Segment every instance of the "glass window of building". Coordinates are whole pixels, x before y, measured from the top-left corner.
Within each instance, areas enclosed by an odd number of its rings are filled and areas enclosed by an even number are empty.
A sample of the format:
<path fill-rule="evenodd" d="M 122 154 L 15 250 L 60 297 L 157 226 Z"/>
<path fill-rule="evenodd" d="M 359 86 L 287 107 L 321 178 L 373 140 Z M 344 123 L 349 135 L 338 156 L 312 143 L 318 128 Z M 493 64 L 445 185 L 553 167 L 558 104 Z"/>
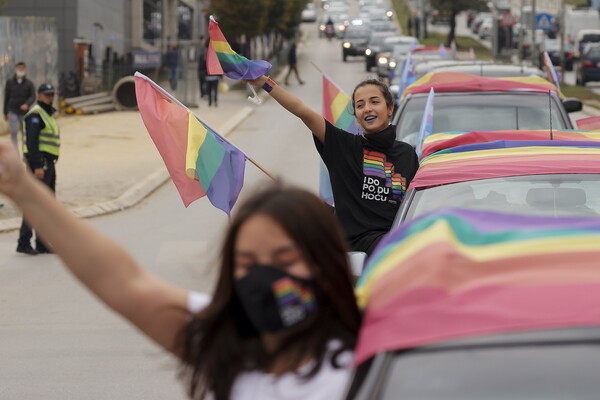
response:
<path fill-rule="evenodd" d="M 179 0 L 177 8 L 178 32 L 178 40 L 192 40 L 192 28 L 193 12 L 192 8 L 187 5 Z"/>
<path fill-rule="evenodd" d="M 162 33 L 162 11 L 163 7 L 162 0 L 144 0 L 143 5 L 143 40 L 154 45 L 158 39 L 160 40 Z"/>

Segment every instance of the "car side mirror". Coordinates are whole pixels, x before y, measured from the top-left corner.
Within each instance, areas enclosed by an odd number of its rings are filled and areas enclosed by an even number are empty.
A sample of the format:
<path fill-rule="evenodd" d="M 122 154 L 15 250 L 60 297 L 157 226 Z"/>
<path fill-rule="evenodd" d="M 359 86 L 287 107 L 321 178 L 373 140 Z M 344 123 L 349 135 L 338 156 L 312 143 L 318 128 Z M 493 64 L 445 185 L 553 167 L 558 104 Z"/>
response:
<path fill-rule="evenodd" d="M 581 101 L 577 98 L 566 98 L 562 100 L 562 102 L 564 107 L 568 114 L 569 113 L 581 111 L 583 106 Z"/>

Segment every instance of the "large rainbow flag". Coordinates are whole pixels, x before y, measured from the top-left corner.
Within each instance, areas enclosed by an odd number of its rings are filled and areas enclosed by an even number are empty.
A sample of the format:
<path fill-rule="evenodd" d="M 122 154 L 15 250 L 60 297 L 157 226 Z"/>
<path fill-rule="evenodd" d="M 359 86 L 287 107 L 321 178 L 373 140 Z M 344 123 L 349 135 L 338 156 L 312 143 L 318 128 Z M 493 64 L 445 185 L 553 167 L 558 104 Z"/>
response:
<path fill-rule="evenodd" d="M 351 98 L 347 95 L 325 74 L 322 75 L 322 91 L 323 95 L 322 108 L 322 114 L 325 119 L 338 128 L 354 134 L 359 134 L 358 125 L 353 113 Z M 323 162 L 321 160 L 320 177 L 320 197 L 329 204 L 333 206 L 333 195 L 328 172 Z"/>
<path fill-rule="evenodd" d="M 548 91 L 559 93 L 558 89 L 551 83 L 540 77 L 534 76 L 530 77 L 502 78 L 489 78 L 471 74 L 459 72 L 429 72 L 411 85 L 404 91 L 403 96 L 416 93 L 428 93 L 432 87 L 436 93 L 451 92 L 469 92 L 492 91 L 518 91 L 541 92 L 548 93 Z"/>
<path fill-rule="evenodd" d="M 262 60 L 250 60 L 234 52 L 213 17 L 211 15 L 210 19 L 208 32 L 210 37 L 209 47 L 207 53 L 206 66 L 209 75 L 224 75 L 235 80 L 252 80 L 266 74 L 271 70 L 272 66 L 269 62 Z"/>
<path fill-rule="evenodd" d="M 229 214 L 239 195 L 244 179 L 246 155 L 226 140 L 198 118 L 188 109 L 146 76 L 136 71 L 135 78 L 135 85 L 138 107 L 144 123 L 161 156 L 185 206 L 206 195 L 214 206 Z"/>
<path fill-rule="evenodd" d="M 366 311 L 355 354 L 355 362 L 359 364 L 380 352 L 416 347 L 458 339 L 512 332 L 570 327 L 597 326 L 600 322 L 600 269 L 597 262 L 600 257 L 600 219 L 536 217 L 454 209 L 443 209 L 404 224 L 384 238 L 371 258 L 357 285 L 356 292 L 359 305 Z"/>

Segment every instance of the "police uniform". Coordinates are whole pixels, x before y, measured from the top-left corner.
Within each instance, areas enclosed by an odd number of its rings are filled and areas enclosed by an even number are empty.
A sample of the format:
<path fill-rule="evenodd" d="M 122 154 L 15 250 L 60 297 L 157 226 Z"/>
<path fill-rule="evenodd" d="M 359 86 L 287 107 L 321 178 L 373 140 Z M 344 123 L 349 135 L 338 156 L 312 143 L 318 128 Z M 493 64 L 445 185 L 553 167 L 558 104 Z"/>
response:
<path fill-rule="evenodd" d="M 55 165 L 60 153 L 60 134 L 58 126 L 53 116 L 56 111 L 52 105 L 39 101 L 27 112 L 24 118 L 24 138 L 23 153 L 26 161 L 32 172 L 41 167 L 44 171 L 44 177 L 40 180 L 55 192 L 56 177 Z M 23 220 L 20 230 L 17 251 L 29 254 L 50 252 L 44 244 L 36 234 L 36 251 L 32 252 L 30 243 L 33 233 L 31 227 Z M 38 93 L 46 94 L 56 92 L 51 84 L 43 84 L 38 89 Z"/>

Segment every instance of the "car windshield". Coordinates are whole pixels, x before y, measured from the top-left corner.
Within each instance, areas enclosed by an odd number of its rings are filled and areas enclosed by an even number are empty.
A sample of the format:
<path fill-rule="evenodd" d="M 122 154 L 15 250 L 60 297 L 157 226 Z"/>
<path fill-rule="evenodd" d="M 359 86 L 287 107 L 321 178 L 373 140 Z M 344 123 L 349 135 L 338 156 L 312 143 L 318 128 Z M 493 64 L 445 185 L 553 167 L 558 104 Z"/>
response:
<path fill-rule="evenodd" d="M 587 57 L 592 58 L 600 58 L 600 47 L 593 47 L 591 48 L 590 48 L 586 55 Z"/>
<path fill-rule="evenodd" d="M 496 93 L 460 93 L 449 95 L 436 95 L 434 102 L 433 132 L 456 131 L 496 130 L 513 130 L 550 129 L 550 115 L 548 95 L 541 93 Z M 397 127 L 397 139 L 410 144 L 414 146 L 421 122 L 427 95 L 418 95 L 410 98 L 399 111 L 400 115 L 393 120 Z M 557 129 L 570 128 L 563 119 L 558 105 L 552 97 L 552 128 Z"/>
<path fill-rule="evenodd" d="M 376 35 L 372 36 L 369 42 L 369 46 L 376 46 L 381 47 L 384 42 L 385 39 L 389 37 L 389 34 L 388 36 L 384 35 Z"/>
<path fill-rule="evenodd" d="M 600 391 L 600 383 L 596 372 L 600 366 L 600 347 L 596 341 L 583 339 L 579 341 L 549 342 L 540 345 L 535 342 L 466 347 L 459 346 L 435 351 L 416 351 L 404 353 L 396 353 L 386 367 L 386 378 L 379 392 L 378 400 L 548 400 L 562 400 L 571 399 L 588 400 L 597 399 Z"/>
<path fill-rule="evenodd" d="M 549 174 L 543 175 L 515 176 L 462 182 L 433 187 L 416 191 L 407 211 L 406 220 L 418 217 L 428 212 L 444 207 L 456 207 L 470 209 L 528 215 L 600 217 L 600 174 Z M 517 164 L 514 169 L 519 169 Z"/>
<path fill-rule="evenodd" d="M 585 34 L 582 39 L 581 42 L 582 43 L 595 42 L 600 42 L 600 34 Z"/>

